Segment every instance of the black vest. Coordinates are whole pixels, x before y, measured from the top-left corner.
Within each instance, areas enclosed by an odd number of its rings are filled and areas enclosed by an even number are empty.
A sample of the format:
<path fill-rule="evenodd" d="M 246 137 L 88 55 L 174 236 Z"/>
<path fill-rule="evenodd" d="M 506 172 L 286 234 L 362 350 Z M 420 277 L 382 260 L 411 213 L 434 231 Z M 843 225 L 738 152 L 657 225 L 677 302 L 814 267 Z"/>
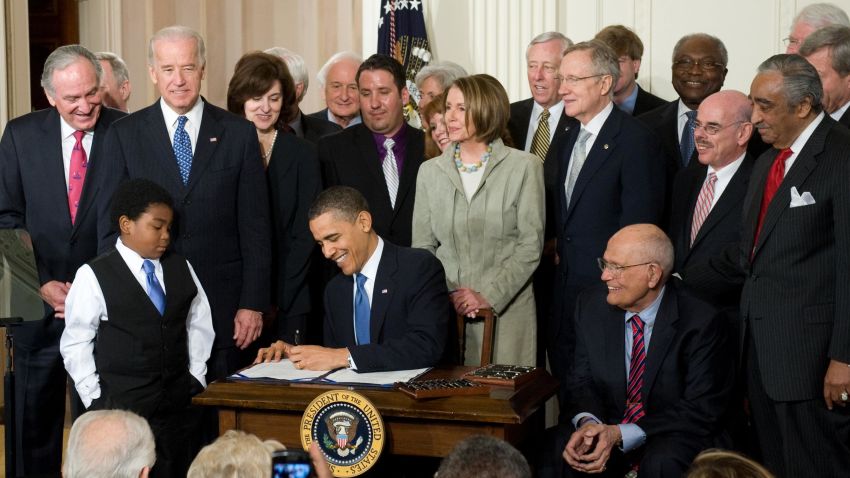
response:
<path fill-rule="evenodd" d="M 164 408 L 177 410 L 188 405 L 190 382 L 186 322 L 192 302 L 198 292 L 185 259 L 173 253 L 167 253 L 160 259 L 163 269 L 166 297 L 165 315 L 161 316 L 116 249 L 89 262 L 103 292 L 109 320 L 100 322 L 95 343 L 95 362 L 106 407 L 131 410 L 145 417 L 150 417 L 161 404 Z"/>

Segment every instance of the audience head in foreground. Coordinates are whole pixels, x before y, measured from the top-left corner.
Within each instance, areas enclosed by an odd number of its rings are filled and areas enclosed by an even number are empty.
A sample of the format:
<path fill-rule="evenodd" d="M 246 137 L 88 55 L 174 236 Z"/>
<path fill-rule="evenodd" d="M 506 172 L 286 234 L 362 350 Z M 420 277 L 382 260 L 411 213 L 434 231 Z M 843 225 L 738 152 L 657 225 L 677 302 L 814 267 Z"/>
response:
<path fill-rule="evenodd" d="M 733 451 L 717 449 L 709 449 L 699 454 L 693 462 L 685 478 L 775 478 L 768 470 L 758 463 L 751 459 Z"/>
<path fill-rule="evenodd" d="M 443 460 L 435 476 L 439 478 L 465 478 L 469 477 L 484 478 L 528 478 L 532 476 L 529 466 L 522 454 L 515 448 L 503 440 L 489 436 L 481 435 L 476 435 L 459 442 Z"/>
<path fill-rule="evenodd" d="M 63 478 L 146 478 L 155 461 L 155 442 L 150 426 L 143 418 L 129 411 L 117 410 L 103 410 L 84 413 L 74 423 L 70 432 L 63 471 Z"/>

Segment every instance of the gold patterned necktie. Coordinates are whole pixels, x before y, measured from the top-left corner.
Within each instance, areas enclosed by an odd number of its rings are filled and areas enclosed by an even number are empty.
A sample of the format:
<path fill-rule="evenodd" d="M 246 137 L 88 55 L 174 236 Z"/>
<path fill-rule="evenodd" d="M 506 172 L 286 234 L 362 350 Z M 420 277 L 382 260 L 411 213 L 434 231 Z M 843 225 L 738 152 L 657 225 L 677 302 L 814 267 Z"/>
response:
<path fill-rule="evenodd" d="M 538 125 L 531 144 L 530 152 L 545 161 L 545 158 L 549 147 L 550 139 L 550 131 L 548 122 L 550 115 L 549 109 L 544 109 L 540 115 Z"/>

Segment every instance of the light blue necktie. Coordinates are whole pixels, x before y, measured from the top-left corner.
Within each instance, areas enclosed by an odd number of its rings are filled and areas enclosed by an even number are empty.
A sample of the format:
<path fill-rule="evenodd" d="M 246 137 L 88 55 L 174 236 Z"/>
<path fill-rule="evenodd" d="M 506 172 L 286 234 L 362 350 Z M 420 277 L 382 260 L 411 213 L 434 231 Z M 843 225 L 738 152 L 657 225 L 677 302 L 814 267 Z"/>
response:
<path fill-rule="evenodd" d="M 188 182 L 192 161 L 192 150 L 191 141 L 188 134 L 185 129 L 185 125 L 187 121 L 187 116 L 179 116 L 177 128 L 174 135 L 173 142 L 173 147 L 175 155 L 179 168 L 182 181 L 185 186 Z"/>
<path fill-rule="evenodd" d="M 687 120 L 685 127 L 683 129 L 680 145 L 680 152 L 682 156 L 682 165 L 687 166 L 695 148 L 694 137 L 695 123 L 697 111 L 693 110 L 686 112 Z"/>
<path fill-rule="evenodd" d="M 357 288 L 355 296 L 355 337 L 358 345 L 365 345 L 370 343 L 370 316 L 371 316 L 369 299 L 365 289 L 365 285 L 367 278 L 364 274 L 359 273 L 355 275 L 357 284 Z"/>
<path fill-rule="evenodd" d="M 162 316 L 164 315 L 166 303 L 165 294 L 155 274 L 155 265 L 149 260 L 143 260 L 143 268 L 147 277 L 147 293 L 154 305 Z"/>

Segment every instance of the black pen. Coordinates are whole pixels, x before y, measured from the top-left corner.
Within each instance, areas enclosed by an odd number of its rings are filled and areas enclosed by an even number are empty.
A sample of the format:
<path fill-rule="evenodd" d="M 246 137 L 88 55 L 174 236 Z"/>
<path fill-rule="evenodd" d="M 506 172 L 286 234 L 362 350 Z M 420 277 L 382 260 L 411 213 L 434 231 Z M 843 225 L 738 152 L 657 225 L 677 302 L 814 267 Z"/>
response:
<path fill-rule="evenodd" d="M 299 329 L 296 329 L 294 336 L 294 345 L 297 346 L 301 344 L 301 340 L 300 331 Z"/>

